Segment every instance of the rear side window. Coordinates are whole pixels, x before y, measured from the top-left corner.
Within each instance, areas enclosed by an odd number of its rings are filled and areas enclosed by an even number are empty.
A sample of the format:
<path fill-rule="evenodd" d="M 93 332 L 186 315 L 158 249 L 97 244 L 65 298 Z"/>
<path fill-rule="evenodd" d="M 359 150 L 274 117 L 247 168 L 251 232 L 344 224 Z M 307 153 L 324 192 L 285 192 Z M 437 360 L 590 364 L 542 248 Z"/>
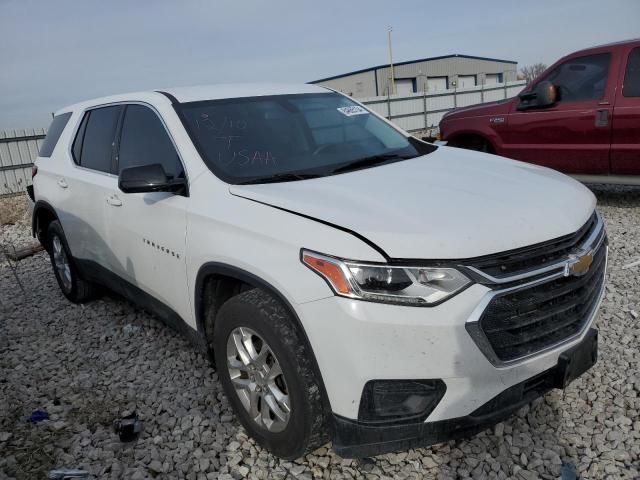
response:
<path fill-rule="evenodd" d="M 113 173 L 113 148 L 115 133 L 122 107 L 117 106 L 92 109 L 87 112 L 79 129 L 73 147 L 74 160 L 83 167 L 107 173 Z"/>
<path fill-rule="evenodd" d="M 39 155 L 41 157 L 50 157 L 58 141 L 61 134 L 68 122 L 71 116 L 71 111 L 54 117 L 50 125 L 43 143 L 40 148 Z"/>
<path fill-rule="evenodd" d="M 83 141 L 87 123 L 90 113 L 91 112 L 87 112 L 83 118 L 82 122 L 79 129 L 77 133 L 73 144 L 72 151 L 73 158 L 76 164 L 80 165 L 80 161 L 81 157 Z"/>
<path fill-rule="evenodd" d="M 184 171 L 180 160 L 172 142 L 163 124 L 154 111 L 147 107 L 140 105 L 128 105 L 126 108 L 119 145 L 118 164 L 119 172 L 126 168 L 154 164 L 161 164 L 168 175 L 173 178 L 184 177 Z"/>
<path fill-rule="evenodd" d="M 566 102 L 592 100 L 597 100 L 603 97 L 608 75 L 610 60 L 610 53 L 603 53 L 574 58 L 562 63 L 541 80 L 551 81 L 558 89 L 561 102 Z"/>
<path fill-rule="evenodd" d="M 625 75 L 623 89 L 623 95 L 626 97 L 640 97 L 640 48 L 634 48 L 629 55 Z"/>

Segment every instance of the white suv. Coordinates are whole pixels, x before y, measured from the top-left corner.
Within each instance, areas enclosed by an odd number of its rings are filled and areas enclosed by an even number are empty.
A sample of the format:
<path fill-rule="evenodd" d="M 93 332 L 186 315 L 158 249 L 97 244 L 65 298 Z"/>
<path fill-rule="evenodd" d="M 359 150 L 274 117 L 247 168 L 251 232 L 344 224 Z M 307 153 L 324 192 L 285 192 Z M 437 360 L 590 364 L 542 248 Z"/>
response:
<path fill-rule="evenodd" d="M 152 311 L 185 334 L 214 361 L 227 394 L 243 426 L 262 445 L 280 457 L 296 458 L 329 439 L 342 456 L 368 456 L 474 434 L 553 388 L 562 388 L 596 362 L 597 331 L 591 328 L 604 288 L 607 253 L 606 235 L 591 192 L 577 182 L 554 171 L 485 154 L 431 145 L 417 140 L 348 97 L 314 85 L 222 85 L 120 95 L 74 105 L 57 112 L 34 170 L 34 233 L 47 248 L 59 286 L 70 301 L 85 302 L 104 285 Z"/>

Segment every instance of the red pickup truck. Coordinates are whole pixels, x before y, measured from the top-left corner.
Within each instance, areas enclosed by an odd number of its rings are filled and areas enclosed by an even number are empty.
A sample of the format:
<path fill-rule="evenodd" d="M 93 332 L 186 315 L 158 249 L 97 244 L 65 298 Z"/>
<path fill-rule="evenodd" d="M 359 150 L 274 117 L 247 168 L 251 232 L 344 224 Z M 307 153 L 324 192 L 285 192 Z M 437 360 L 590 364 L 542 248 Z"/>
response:
<path fill-rule="evenodd" d="M 444 116 L 440 124 L 441 139 L 449 145 L 484 151 L 553 168 L 589 183 L 640 184 L 640 38 L 586 49 L 566 56 L 547 69 L 516 97 L 511 99 L 453 110 Z"/>

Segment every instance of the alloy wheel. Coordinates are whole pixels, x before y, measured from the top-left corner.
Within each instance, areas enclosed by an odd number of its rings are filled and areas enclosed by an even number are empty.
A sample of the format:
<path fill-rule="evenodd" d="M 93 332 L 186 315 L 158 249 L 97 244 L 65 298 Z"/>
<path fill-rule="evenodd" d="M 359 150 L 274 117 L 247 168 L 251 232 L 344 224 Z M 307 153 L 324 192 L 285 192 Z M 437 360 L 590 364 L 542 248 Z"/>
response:
<path fill-rule="evenodd" d="M 266 341 L 250 328 L 244 327 L 237 327 L 230 334 L 227 341 L 227 366 L 232 384 L 241 402 L 253 421 L 261 427 L 275 433 L 283 431 L 287 426 L 291 413 L 290 400 L 286 381 L 280 363 Z"/>
<path fill-rule="evenodd" d="M 54 264 L 64 288 L 66 291 L 70 291 L 72 287 L 71 267 L 67 255 L 60 239 L 56 234 L 52 241 Z"/>

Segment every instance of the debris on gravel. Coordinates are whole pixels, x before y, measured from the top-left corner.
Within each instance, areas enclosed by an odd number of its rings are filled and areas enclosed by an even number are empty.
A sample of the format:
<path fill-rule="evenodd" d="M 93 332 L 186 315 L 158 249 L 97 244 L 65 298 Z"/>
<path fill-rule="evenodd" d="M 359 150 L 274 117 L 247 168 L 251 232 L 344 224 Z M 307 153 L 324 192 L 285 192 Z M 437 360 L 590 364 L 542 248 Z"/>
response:
<path fill-rule="evenodd" d="M 17 248 L 25 244 L 33 243 L 33 239 L 31 235 L 31 219 L 27 196 L 24 194 L 7 197 L 0 197 L 0 246 L 14 246 Z"/>
<path fill-rule="evenodd" d="M 22 293 L 9 266 L 0 261 L 0 479 L 43 479 L 51 469 L 78 469 L 90 472 L 90 478 L 229 480 L 244 478 L 265 479 L 421 478 L 556 479 L 569 470 L 582 479 L 638 479 L 640 475 L 640 275 L 640 189 L 598 186 L 595 190 L 610 240 L 609 279 L 597 325 L 600 332 L 600 355 L 597 365 L 563 391 L 552 391 L 506 421 L 471 438 L 367 459 L 341 459 L 327 445 L 296 461 L 284 461 L 269 454 L 248 437 L 235 418 L 214 371 L 206 359 L 183 338 L 151 316 L 123 300 L 109 295 L 82 306 L 69 303 L 59 291 L 44 251 L 17 263 L 17 273 L 26 290 Z M 113 422 L 135 412 L 144 426 L 136 441 L 123 444 L 114 430 Z M 31 241 L 28 220 L 0 227 L 0 244 Z M 34 423 L 26 421 L 35 410 L 47 411 L 49 419 Z"/>

